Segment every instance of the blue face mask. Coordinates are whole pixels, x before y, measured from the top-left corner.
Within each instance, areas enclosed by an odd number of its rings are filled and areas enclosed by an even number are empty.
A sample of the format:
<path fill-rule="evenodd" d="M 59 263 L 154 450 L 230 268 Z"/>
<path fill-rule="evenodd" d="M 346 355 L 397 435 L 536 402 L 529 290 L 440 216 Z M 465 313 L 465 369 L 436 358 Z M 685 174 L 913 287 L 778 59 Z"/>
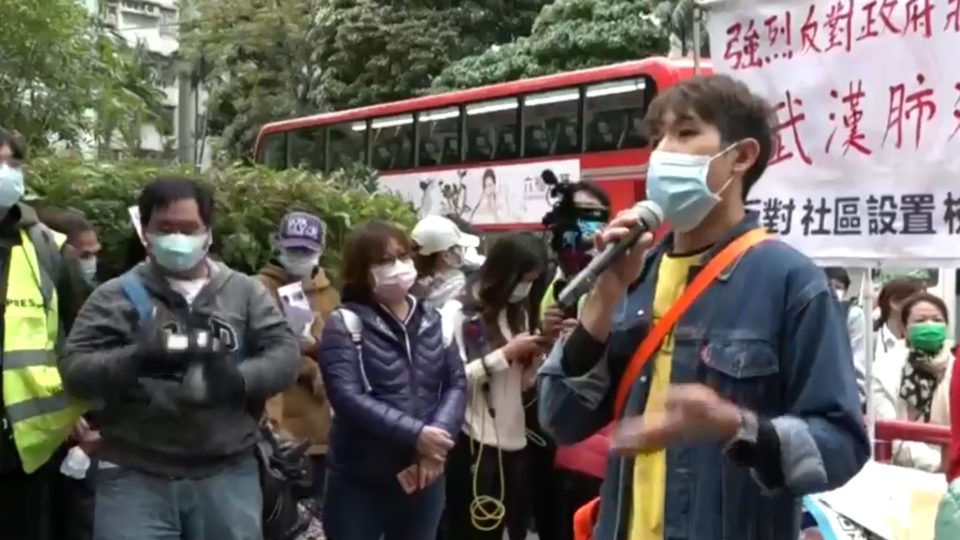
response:
<path fill-rule="evenodd" d="M 21 169 L 12 167 L 6 163 L 0 164 L 0 208 L 9 208 L 16 204 L 23 197 L 25 190 L 23 173 Z"/>
<path fill-rule="evenodd" d="M 732 179 L 732 176 L 716 194 L 711 191 L 707 182 L 710 166 L 714 159 L 727 153 L 737 145 L 735 144 L 712 156 L 707 156 L 658 151 L 652 152 L 647 173 L 647 197 L 662 208 L 666 219 L 677 232 L 687 232 L 697 227 L 706 217 L 721 199 L 719 195 L 726 189 Z"/>
<path fill-rule="evenodd" d="M 204 233 L 196 235 L 172 234 L 157 235 L 148 233 L 147 238 L 152 258 L 159 266 L 169 271 L 177 273 L 184 272 L 197 266 L 206 255 L 208 248 L 208 234 Z"/>

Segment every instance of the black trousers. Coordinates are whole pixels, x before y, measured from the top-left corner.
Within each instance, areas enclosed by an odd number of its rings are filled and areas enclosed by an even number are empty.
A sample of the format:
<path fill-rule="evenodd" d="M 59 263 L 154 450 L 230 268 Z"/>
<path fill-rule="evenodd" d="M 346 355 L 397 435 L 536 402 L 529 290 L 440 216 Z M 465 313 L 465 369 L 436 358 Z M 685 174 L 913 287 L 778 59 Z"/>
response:
<path fill-rule="evenodd" d="M 595 498 L 599 495 L 602 479 L 570 470 L 556 469 L 556 475 L 558 487 L 557 492 L 560 498 L 555 516 L 556 540 L 573 540 L 573 521 L 574 515 L 578 509 Z"/>
<path fill-rule="evenodd" d="M 53 459 L 33 473 L 27 474 L 21 471 L 3 473 L 0 477 L 0 537 L 21 540 L 59 540 L 53 527 L 56 520 L 55 489 L 54 483 L 59 472 L 59 461 Z"/>
<path fill-rule="evenodd" d="M 446 471 L 447 493 L 445 519 L 447 529 L 445 537 L 449 540 L 502 540 L 504 528 L 508 531 L 510 540 L 524 540 L 527 530 L 524 509 L 527 492 L 523 487 L 527 481 L 524 451 L 501 451 L 491 446 L 483 446 L 462 434 L 448 456 Z M 474 474 L 476 474 L 477 495 L 490 497 L 502 501 L 506 512 L 501 521 L 479 519 L 477 525 L 486 530 L 477 529 L 471 518 L 471 506 L 474 500 Z M 479 514 L 497 509 L 487 503 L 481 505 Z M 504 486 L 500 481 L 501 459 L 503 472 Z"/>
<path fill-rule="evenodd" d="M 559 528 L 561 524 L 557 517 L 562 499 L 560 491 L 559 471 L 554 467 L 556 447 L 542 435 L 536 440 L 529 440 L 524 452 L 528 478 L 525 483 L 526 493 L 524 500 L 524 520 L 528 525 L 532 520 L 540 540 L 559 540 L 561 532 Z"/>

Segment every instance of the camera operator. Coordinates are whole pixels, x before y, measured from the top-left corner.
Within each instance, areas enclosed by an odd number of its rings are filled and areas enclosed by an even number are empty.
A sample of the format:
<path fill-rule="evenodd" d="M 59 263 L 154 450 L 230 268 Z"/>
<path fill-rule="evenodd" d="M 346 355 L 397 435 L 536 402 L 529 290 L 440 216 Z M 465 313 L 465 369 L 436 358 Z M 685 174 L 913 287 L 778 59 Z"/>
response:
<path fill-rule="evenodd" d="M 94 534 L 95 540 L 178 538 L 185 539 L 250 540 L 263 538 L 261 519 L 263 511 L 258 463 L 254 453 L 260 419 L 266 399 L 294 384 L 300 360 L 300 345 L 264 285 L 211 259 L 208 253 L 211 244 L 214 202 L 210 192 L 192 179 L 165 176 L 145 187 L 138 201 L 148 260 L 96 289 L 77 315 L 60 366 L 66 391 L 79 399 L 100 401 L 101 440 L 97 452 Z"/>
<path fill-rule="evenodd" d="M 564 313 L 556 304 L 556 297 L 570 279 L 587 266 L 595 252 L 593 239 L 609 219 L 610 203 L 608 195 L 595 183 L 586 180 L 574 183 L 559 182 L 551 171 L 547 170 L 543 173 L 544 181 L 552 186 L 552 192 L 558 199 L 553 208 L 543 219 L 543 223 L 551 232 L 551 247 L 558 262 L 557 272 L 541 302 L 541 313 L 544 324 L 544 334 L 555 339 L 562 333 L 565 320 L 573 329 L 577 316 L 575 311 Z"/>
<path fill-rule="evenodd" d="M 554 207 L 542 220 L 551 233 L 551 247 L 558 262 L 556 273 L 541 302 L 540 308 L 544 335 L 554 339 L 576 327 L 577 311 L 565 312 L 556 305 L 556 297 L 570 279 L 583 269 L 595 254 L 594 237 L 609 220 L 610 198 L 598 185 L 590 181 L 570 182 L 559 182 L 550 170 L 543 173 L 543 180 L 553 188 L 551 193 L 556 200 Z M 543 441 L 547 445 L 528 445 L 533 490 L 543 490 L 530 499 L 534 501 L 533 511 L 540 537 L 544 540 L 572 540 L 572 523 L 575 510 L 591 499 L 597 496 L 602 479 L 586 472 L 584 464 L 597 462 L 591 455 L 598 452 L 605 456 L 608 440 L 605 435 L 597 435 L 580 444 L 557 448 L 544 436 Z M 539 426 L 535 417 L 535 407 L 530 407 L 528 426 Z M 526 403 L 535 401 L 527 398 Z"/>

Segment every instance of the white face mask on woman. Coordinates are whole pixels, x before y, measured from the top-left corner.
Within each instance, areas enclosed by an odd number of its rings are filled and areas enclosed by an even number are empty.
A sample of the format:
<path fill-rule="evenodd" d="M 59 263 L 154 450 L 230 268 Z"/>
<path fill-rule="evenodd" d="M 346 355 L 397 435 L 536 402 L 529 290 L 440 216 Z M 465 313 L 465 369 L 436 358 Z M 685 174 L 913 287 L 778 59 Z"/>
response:
<path fill-rule="evenodd" d="M 532 287 L 532 282 L 521 282 L 516 285 L 510 296 L 508 301 L 511 303 L 518 303 L 522 301 L 528 297 L 531 291 Z"/>
<path fill-rule="evenodd" d="M 374 284 L 373 294 L 381 301 L 385 303 L 398 301 L 405 298 L 416 280 L 417 274 L 414 264 L 411 259 L 402 259 L 394 262 L 375 266 L 370 269 Z"/>

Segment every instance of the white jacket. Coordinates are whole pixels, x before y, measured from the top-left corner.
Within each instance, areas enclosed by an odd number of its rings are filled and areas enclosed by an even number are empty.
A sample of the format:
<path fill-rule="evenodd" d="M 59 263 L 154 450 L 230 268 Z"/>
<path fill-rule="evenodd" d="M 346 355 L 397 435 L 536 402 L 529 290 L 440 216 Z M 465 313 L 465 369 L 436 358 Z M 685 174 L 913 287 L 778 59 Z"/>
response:
<path fill-rule="evenodd" d="M 873 388 L 874 404 L 877 419 L 887 419 L 920 422 L 919 412 L 899 396 L 902 374 L 909 352 L 904 345 L 894 344 L 881 353 L 884 349 L 878 345 L 877 358 L 873 370 Z M 941 471 L 941 450 L 939 446 L 913 441 L 893 441 L 893 462 L 898 465 L 915 468 L 931 472 Z M 953 343 L 947 342 L 936 362 L 946 362 L 946 368 L 943 378 L 935 390 L 931 406 L 930 424 L 950 426 L 949 394 L 952 368 L 954 360 Z"/>
<path fill-rule="evenodd" d="M 468 358 L 463 333 L 463 324 L 465 320 L 462 303 L 457 299 L 449 302 L 440 310 L 446 343 L 456 342 L 465 364 L 466 375 L 468 382 L 468 403 L 463 430 L 469 437 L 486 445 L 508 451 L 521 450 L 527 443 L 524 405 L 522 398 L 523 391 L 535 384 L 538 362 L 531 362 L 526 365 L 508 362 L 501 349 L 491 351 L 482 358 Z M 498 315 L 498 329 L 507 342 L 514 336 L 509 327 L 505 310 Z M 489 383 L 489 391 L 484 391 L 484 383 Z M 495 414 L 495 419 L 490 413 L 491 407 Z"/>

